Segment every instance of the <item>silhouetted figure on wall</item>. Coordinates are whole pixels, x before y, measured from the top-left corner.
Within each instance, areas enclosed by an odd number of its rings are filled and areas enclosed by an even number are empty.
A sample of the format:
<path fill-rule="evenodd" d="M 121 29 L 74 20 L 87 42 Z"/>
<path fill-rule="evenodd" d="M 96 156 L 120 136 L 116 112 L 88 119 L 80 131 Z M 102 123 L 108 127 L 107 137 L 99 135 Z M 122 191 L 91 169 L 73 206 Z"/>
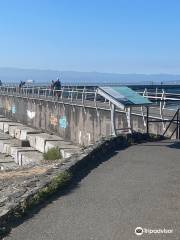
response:
<path fill-rule="evenodd" d="M 56 87 L 55 85 L 56 89 L 57 90 L 61 90 L 61 83 L 59 79 L 59 77 L 55 83 Z"/>
<path fill-rule="evenodd" d="M 51 84 L 50 88 L 51 86 L 51 90 L 54 90 L 54 86 L 55 84 L 54 80 L 52 80 Z"/>
<path fill-rule="evenodd" d="M 25 84 L 25 82 L 21 81 L 19 85 L 19 88 L 22 88 Z"/>

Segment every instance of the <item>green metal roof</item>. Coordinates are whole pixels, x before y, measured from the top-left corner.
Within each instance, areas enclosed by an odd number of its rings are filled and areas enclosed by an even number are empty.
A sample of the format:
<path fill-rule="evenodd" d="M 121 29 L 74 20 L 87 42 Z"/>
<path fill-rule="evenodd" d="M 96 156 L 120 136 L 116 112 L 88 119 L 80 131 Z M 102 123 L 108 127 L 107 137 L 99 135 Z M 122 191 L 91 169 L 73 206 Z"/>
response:
<path fill-rule="evenodd" d="M 128 106 L 135 105 L 146 105 L 151 104 L 151 101 L 150 101 L 146 98 L 137 93 L 131 89 L 127 87 L 123 86 L 124 87 L 100 87 L 99 89 L 103 90 L 104 92 L 105 93 L 109 95 L 109 97 L 111 97 L 125 106 L 130 105 Z"/>

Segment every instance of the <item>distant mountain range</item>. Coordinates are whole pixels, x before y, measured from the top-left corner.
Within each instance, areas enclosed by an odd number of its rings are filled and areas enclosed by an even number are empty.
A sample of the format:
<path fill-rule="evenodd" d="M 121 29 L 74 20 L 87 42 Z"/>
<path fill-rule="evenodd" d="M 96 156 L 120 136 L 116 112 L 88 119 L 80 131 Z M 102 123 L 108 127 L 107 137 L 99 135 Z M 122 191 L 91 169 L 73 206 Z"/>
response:
<path fill-rule="evenodd" d="M 164 85 L 165 83 L 172 84 L 180 84 L 180 75 L 166 74 L 130 74 L 110 73 L 88 72 L 66 71 L 50 70 L 30 69 L 8 68 L 0 68 L 0 78 L 3 83 L 14 83 L 22 81 L 26 81 L 31 79 L 34 80 L 35 84 L 50 83 L 52 79 L 61 78 L 62 84 L 71 85 L 94 85 L 109 84 L 107 83 L 114 84 L 126 84 L 130 83 L 135 84 L 155 84 L 163 82 Z"/>

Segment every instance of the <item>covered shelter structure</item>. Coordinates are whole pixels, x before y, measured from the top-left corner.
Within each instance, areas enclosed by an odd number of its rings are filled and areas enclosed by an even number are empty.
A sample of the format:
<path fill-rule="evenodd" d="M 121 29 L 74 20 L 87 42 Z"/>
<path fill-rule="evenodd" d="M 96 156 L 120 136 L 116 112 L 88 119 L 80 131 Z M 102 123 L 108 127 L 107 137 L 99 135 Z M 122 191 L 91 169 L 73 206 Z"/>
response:
<path fill-rule="evenodd" d="M 141 107 L 144 122 L 147 128 L 147 133 L 149 132 L 148 127 L 149 107 L 151 105 L 151 101 L 150 101 L 146 98 L 142 96 L 128 87 L 124 86 L 120 87 L 98 87 L 97 92 L 97 94 L 108 100 L 110 104 L 111 114 L 111 123 L 112 135 L 117 135 L 117 130 L 127 131 L 131 133 L 133 129 L 132 128 L 132 107 Z M 127 128 L 117 129 L 116 130 L 115 121 L 115 111 L 117 107 L 126 113 L 127 123 Z M 143 111 L 143 107 L 147 108 L 146 109 L 146 122 Z"/>

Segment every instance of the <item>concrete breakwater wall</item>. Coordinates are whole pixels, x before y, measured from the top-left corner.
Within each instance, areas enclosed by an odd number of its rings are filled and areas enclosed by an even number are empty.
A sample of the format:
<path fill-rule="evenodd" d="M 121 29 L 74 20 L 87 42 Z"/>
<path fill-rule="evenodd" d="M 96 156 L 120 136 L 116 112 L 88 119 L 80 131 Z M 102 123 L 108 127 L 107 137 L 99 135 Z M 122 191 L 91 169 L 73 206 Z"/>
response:
<path fill-rule="evenodd" d="M 74 105 L 67 103 L 63 103 L 55 101 L 39 99 L 34 99 L 26 97 L 11 96 L 5 95 L 0 95 L 0 113 L 11 119 L 38 129 L 41 129 L 47 132 L 52 132 L 66 140 L 82 145 L 87 145 L 92 144 L 96 141 L 104 137 L 108 136 L 112 134 L 111 123 L 111 113 L 109 109 L 97 109 L 93 107 L 86 107 Z M 142 116 L 132 114 L 132 126 L 135 131 L 144 133 L 146 130 L 146 126 L 144 124 Z M 116 111 L 115 116 L 115 124 L 117 129 L 127 127 L 127 119 L 125 113 Z M 149 123 L 149 132 L 155 134 L 162 134 L 163 130 L 163 126 L 161 122 L 159 123 Z M 171 134 L 174 128 L 173 127 L 168 130 L 167 136 Z"/>

